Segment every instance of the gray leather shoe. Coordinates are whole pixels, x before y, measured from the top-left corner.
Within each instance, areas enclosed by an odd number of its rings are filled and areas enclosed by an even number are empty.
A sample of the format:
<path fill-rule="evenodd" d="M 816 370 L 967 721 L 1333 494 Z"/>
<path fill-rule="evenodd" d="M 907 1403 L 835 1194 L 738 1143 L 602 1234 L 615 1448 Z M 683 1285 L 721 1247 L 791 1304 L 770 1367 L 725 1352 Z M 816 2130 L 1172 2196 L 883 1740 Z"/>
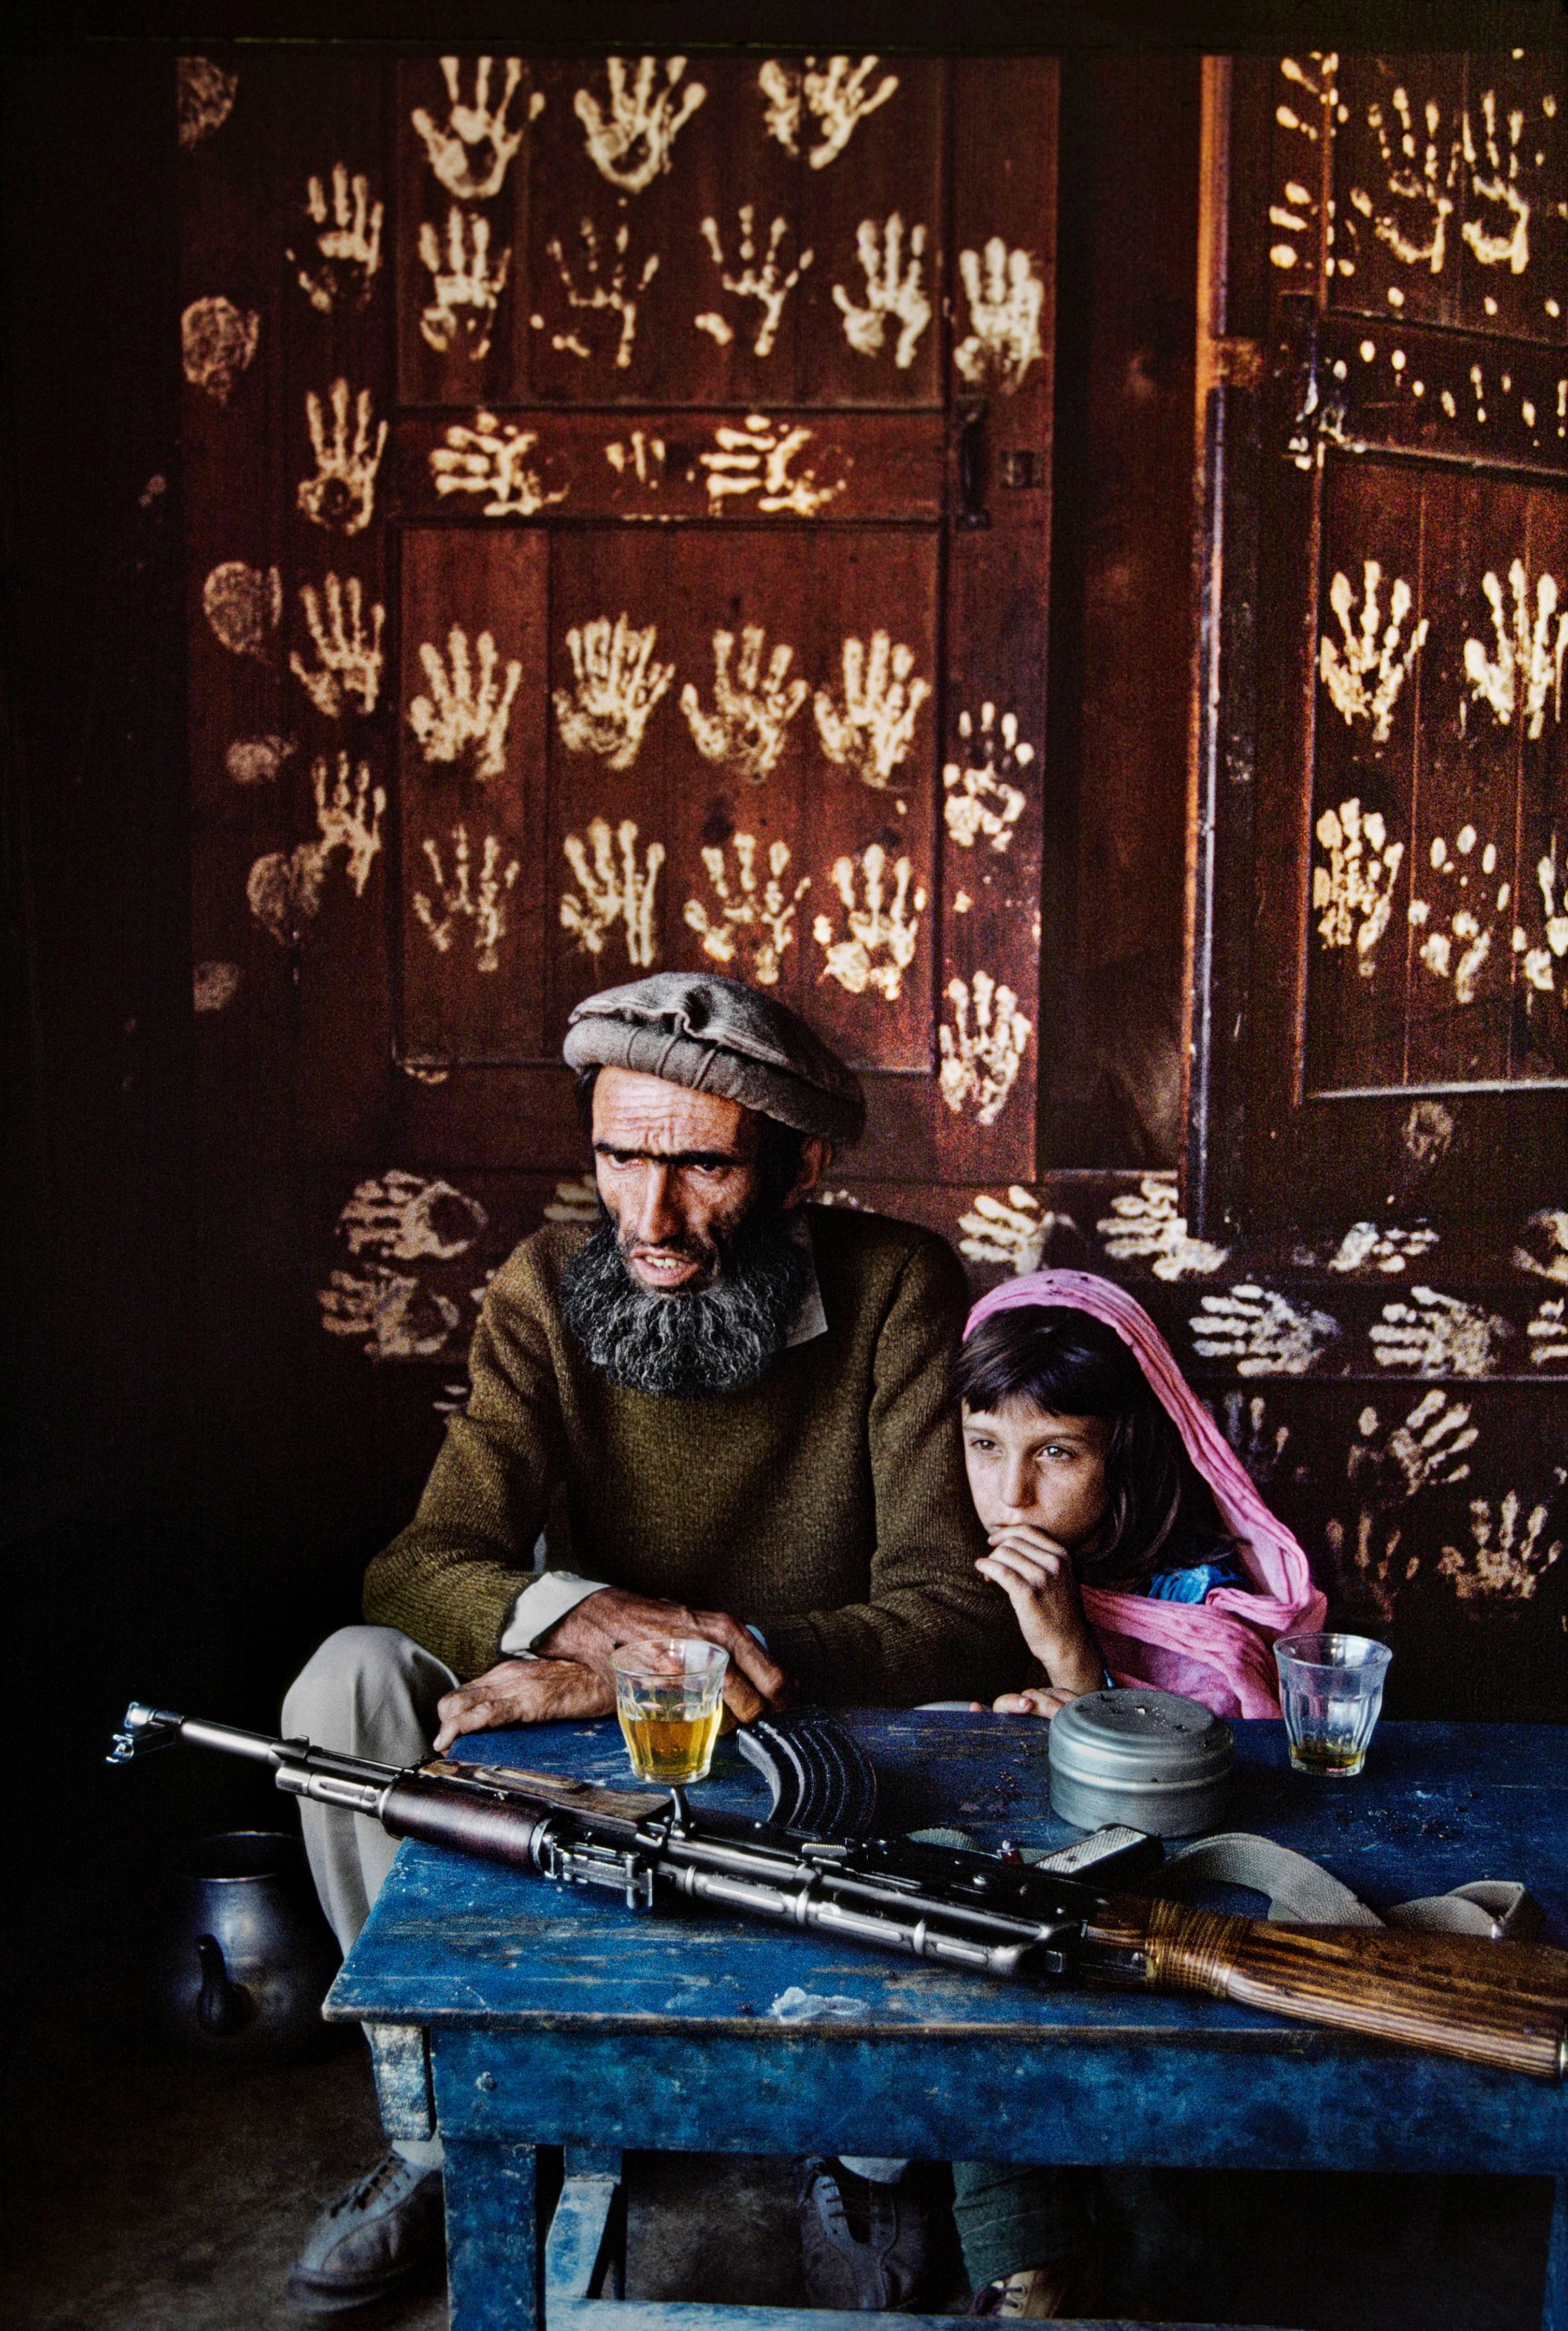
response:
<path fill-rule="evenodd" d="M 314 2313 L 336 2313 L 368 2304 L 394 2289 L 440 2254 L 443 2234 L 443 2182 L 441 2168 L 420 2168 L 390 2151 L 376 2165 L 331 2202 L 316 2221 L 288 2279 L 290 2297 Z"/>
<path fill-rule="evenodd" d="M 800 2164 L 797 2204 L 805 2284 L 814 2307 L 858 2311 L 912 2311 L 926 2272 L 929 2249 L 929 2222 L 922 2199 L 907 2177 L 896 2184 L 879 2184 L 855 2176 L 836 2161 L 813 2155 Z M 852 2200 L 852 2212 L 846 2209 L 846 2188 Z"/>

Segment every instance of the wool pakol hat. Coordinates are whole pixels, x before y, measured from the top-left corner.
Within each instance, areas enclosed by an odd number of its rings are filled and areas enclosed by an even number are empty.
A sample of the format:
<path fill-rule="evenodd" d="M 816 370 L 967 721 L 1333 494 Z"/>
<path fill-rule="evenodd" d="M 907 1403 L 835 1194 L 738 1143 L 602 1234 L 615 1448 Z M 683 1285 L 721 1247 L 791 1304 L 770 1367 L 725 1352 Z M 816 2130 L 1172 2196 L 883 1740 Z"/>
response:
<path fill-rule="evenodd" d="M 599 992 L 575 1005 L 564 1042 L 565 1061 L 576 1072 L 602 1065 L 621 1067 L 731 1100 L 808 1134 L 846 1146 L 859 1138 L 865 1122 L 865 1101 L 857 1078 L 791 1009 L 754 987 L 719 976 L 670 972 Z"/>

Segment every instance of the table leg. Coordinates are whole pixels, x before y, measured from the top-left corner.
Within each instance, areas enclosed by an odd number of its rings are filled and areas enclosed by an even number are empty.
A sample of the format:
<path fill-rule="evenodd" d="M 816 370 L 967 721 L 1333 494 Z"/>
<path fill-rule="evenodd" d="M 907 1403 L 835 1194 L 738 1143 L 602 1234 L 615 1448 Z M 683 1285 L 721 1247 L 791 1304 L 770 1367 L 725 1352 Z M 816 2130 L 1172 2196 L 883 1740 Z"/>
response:
<path fill-rule="evenodd" d="M 622 2161 L 620 2151 L 567 2146 L 565 2150 L 562 2190 L 545 2244 L 545 2280 L 546 2308 L 553 2314 L 561 2302 L 584 2300 L 608 2270 L 610 2298 L 619 2299 L 622 2295 L 624 2223 L 620 2185 Z"/>
<path fill-rule="evenodd" d="M 1568 2174 L 1556 2179 L 1550 2234 L 1543 2318 L 1543 2331 L 1568 2331 Z"/>
<path fill-rule="evenodd" d="M 532 2146 L 449 2138 L 445 2140 L 446 2237 L 451 2331 L 542 2331 L 545 2320 L 537 2203 L 537 2155 Z"/>

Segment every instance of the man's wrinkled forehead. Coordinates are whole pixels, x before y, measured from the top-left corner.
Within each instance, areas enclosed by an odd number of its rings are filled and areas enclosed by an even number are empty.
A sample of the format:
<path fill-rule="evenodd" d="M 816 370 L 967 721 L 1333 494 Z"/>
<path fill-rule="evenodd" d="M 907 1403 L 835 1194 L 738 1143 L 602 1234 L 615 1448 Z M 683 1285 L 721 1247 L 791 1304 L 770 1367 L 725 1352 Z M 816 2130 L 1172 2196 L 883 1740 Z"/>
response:
<path fill-rule="evenodd" d="M 737 1163 L 749 1163 L 756 1154 L 760 1127 L 758 1115 L 736 1102 L 641 1072 L 607 1066 L 599 1071 L 593 1095 L 593 1135 L 594 1146 L 618 1154 L 664 1156 L 701 1155 L 729 1157 Z"/>

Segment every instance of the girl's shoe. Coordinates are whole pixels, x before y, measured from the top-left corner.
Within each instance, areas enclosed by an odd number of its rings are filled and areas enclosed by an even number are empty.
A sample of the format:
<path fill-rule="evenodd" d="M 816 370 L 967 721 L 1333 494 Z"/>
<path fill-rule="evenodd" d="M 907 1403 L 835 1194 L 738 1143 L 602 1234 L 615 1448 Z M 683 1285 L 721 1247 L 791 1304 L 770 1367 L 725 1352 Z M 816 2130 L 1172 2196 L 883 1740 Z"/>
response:
<path fill-rule="evenodd" d="M 1008 2321 L 1076 2317 L 1093 2311 L 1101 2297 L 1102 2278 L 1098 2255 L 1091 2251 L 1055 2267 L 1023 2269 L 989 2282 L 975 2293 L 969 2308 L 970 2317 Z"/>

